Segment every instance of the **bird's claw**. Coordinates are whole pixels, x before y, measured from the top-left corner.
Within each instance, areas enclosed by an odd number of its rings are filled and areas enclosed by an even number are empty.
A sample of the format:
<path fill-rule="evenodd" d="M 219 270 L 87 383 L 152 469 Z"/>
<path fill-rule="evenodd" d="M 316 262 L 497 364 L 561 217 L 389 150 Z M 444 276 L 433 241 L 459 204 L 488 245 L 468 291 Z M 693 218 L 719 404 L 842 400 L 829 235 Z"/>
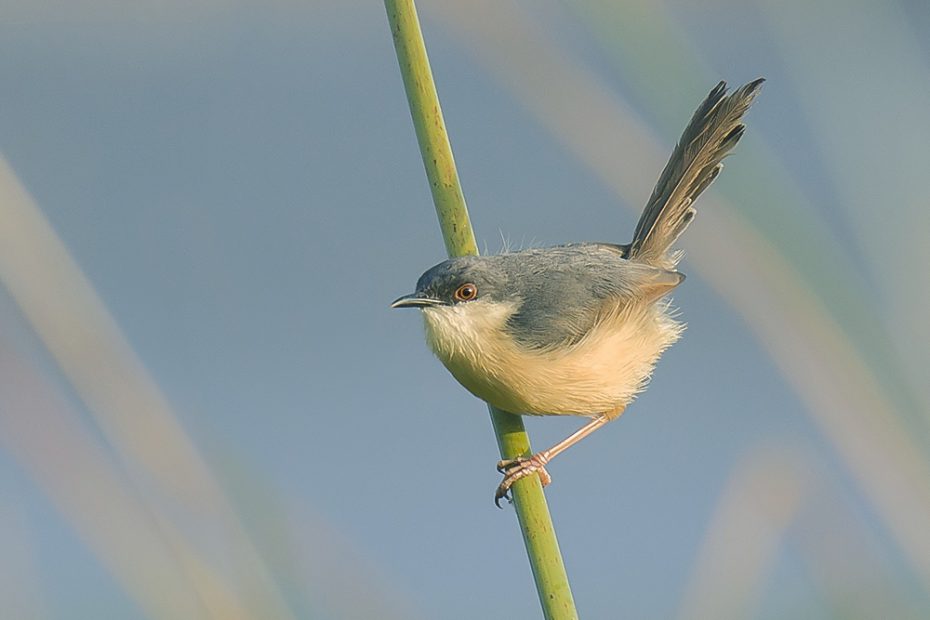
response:
<path fill-rule="evenodd" d="M 519 457 L 515 459 L 501 460 L 497 466 L 497 470 L 505 476 L 496 491 L 494 500 L 497 507 L 501 509 L 500 500 L 505 498 L 509 503 L 513 501 L 510 492 L 512 485 L 519 480 L 534 473 L 538 474 L 543 488 L 551 483 L 551 477 L 545 468 L 548 459 L 542 452 L 529 457 Z"/>

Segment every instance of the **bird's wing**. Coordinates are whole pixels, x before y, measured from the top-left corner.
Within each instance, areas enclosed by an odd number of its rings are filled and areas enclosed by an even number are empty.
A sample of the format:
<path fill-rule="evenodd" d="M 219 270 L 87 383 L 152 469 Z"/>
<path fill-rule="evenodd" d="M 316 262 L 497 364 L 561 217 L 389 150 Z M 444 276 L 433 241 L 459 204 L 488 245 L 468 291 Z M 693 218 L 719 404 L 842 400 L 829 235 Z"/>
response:
<path fill-rule="evenodd" d="M 606 316 L 615 313 L 630 304 L 650 304 L 666 294 L 685 278 L 682 274 L 622 258 L 623 247 L 609 244 L 580 244 L 532 251 L 546 254 L 545 268 L 521 274 L 520 287 L 524 295 L 520 308 L 508 319 L 507 328 L 518 343 L 531 349 L 548 349 L 577 343 Z"/>

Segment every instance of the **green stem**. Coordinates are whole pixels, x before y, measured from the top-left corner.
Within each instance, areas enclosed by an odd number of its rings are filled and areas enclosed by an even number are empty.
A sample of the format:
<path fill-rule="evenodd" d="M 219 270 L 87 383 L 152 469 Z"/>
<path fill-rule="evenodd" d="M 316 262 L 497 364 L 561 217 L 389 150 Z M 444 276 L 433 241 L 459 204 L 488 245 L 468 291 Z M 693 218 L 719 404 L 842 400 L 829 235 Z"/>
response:
<path fill-rule="evenodd" d="M 477 254 L 478 250 L 455 165 L 413 0 L 384 0 L 414 125 L 447 251 L 451 257 Z M 546 620 L 577 620 L 577 614 L 546 501 L 538 476 L 532 475 L 517 481 L 512 488 L 514 503 L 540 600 Z M 502 458 L 507 459 L 530 455 L 532 451 L 522 420 L 519 416 L 489 407 L 492 421 Z"/>

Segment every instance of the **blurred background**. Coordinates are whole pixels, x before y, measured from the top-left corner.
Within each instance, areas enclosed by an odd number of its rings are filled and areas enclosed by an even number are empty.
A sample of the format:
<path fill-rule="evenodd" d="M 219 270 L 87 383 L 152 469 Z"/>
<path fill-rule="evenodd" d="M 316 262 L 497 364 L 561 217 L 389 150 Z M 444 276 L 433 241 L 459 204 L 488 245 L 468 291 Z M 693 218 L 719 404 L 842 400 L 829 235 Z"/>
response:
<path fill-rule="evenodd" d="M 381 2 L 3 0 L 0 14 L 0 616 L 13 619 L 154 618 L 538 618 L 539 608 L 513 510 L 494 508 L 496 448 L 485 406 L 460 388 L 425 348 L 417 314 L 387 308 L 444 254 Z M 661 360 L 651 385 L 623 417 L 553 463 L 547 494 L 580 614 L 584 618 L 922 618 L 930 614 L 930 265 L 930 197 L 930 6 L 923 0 L 512 1 L 420 0 L 419 11 L 478 242 L 486 251 L 587 240 L 625 242 L 680 131 L 701 99 L 721 78 L 736 86 L 762 75 L 769 80 L 747 119 L 749 130 L 680 242 L 688 280 L 674 295 L 689 331 Z M 575 429 L 579 420 L 529 419 L 528 430 L 540 449 Z"/>

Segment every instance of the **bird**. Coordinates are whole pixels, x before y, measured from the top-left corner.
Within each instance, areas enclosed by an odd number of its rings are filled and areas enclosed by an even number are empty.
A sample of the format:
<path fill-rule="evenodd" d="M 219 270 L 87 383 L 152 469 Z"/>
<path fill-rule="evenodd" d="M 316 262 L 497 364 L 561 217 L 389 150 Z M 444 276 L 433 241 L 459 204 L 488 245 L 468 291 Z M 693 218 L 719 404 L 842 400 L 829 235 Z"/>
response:
<path fill-rule="evenodd" d="M 696 214 L 694 202 L 721 173 L 723 161 L 745 133 L 744 117 L 765 81 L 760 77 L 728 93 L 726 81 L 719 82 L 697 108 L 678 141 L 645 206 L 629 243 L 585 242 L 504 252 L 496 255 L 454 257 L 431 267 L 417 281 L 415 292 L 396 299 L 391 308 L 420 308 L 429 348 L 465 389 L 494 407 L 511 413 L 533 416 L 568 415 L 590 418 L 579 430 L 549 448 L 528 456 L 499 461 L 497 469 L 504 477 L 495 492 L 495 503 L 511 498 L 510 488 L 519 480 L 536 472 L 545 487 L 552 479 L 545 467 L 553 458 L 620 415 L 647 384 L 662 353 L 679 339 L 684 329 L 668 296 L 686 277 L 676 269 L 683 253 L 673 247 Z"/>

